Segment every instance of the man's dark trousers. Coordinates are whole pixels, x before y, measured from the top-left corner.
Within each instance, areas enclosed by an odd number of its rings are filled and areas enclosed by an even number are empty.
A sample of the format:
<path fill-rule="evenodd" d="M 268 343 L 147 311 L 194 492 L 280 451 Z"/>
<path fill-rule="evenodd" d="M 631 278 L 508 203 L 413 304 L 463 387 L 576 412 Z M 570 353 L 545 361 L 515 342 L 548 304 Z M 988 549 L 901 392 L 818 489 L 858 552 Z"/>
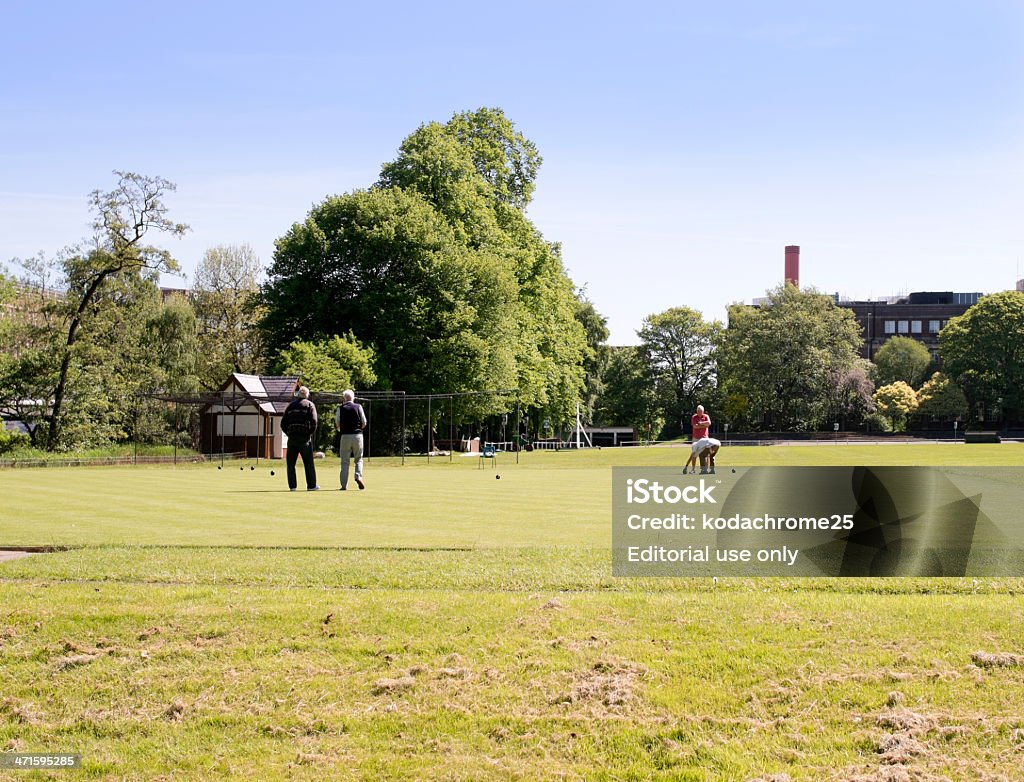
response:
<path fill-rule="evenodd" d="M 288 485 L 290 489 L 297 489 L 296 461 L 301 453 L 305 474 L 307 489 L 314 489 L 317 485 L 317 481 L 313 456 L 313 448 L 311 440 L 307 437 L 304 441 L 296 438 L 289 438 L 286 456 L 286 468 Z"/>

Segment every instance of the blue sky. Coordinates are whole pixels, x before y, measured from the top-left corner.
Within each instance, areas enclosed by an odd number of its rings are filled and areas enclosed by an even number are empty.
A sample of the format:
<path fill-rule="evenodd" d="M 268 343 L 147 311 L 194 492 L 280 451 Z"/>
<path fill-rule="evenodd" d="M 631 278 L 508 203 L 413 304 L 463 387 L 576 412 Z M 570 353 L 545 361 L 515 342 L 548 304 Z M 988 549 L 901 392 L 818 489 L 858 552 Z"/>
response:
<path fill-rule="evenodd" d="M 500 106 L 544 156 L 529 216 L 549 240 L 561 242 L 568 271 L 608 319 L 613 344 L 632 343 L 645 315 L 685 305 L 724 320 L 727 303 L 750 300 L 781 281 L 784 245 L 800 244 L 802 283 L 855 298 L 874 298 L 912 290 L 996 291 L 1012 287 L 1024 269 L 1024 4 L 1007 0 L 948 2 L 694 2 L 349 3 L 181 2 L 170 4 L 95 2 L 3 3 L 0 44 L 0 261 L 58 251 L 88 235 L 87 193 L 112 186 L 114 168 L 167 177 L 179 187 L 168 199 L 173 218 L 192 225 L 188 237 L 168 244 L 187 272 L 211 245 L 249 243 L 268 265 L 275 240 L 326 196 L 368 186 L 417 125 L 483 106 Z"/>

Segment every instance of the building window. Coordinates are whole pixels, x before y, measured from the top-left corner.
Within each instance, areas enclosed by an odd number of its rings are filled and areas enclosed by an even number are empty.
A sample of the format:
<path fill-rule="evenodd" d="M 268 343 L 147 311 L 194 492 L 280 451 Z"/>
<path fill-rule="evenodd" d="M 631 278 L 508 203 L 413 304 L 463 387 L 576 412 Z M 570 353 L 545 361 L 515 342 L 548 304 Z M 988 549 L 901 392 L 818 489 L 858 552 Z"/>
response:
<path fill-rule="evenodd" d="M 941 320 L 929 320 L 929 332 L 934 334 L 938 333 L 941 329 Z"/>
<path fill-rule="evenodd" d="M 898 323 L 898 334 L 905 334 L 909 333 L 909 322 L 905 320 L 900 320 Z"/>
<path fill-rule="evenodd" d="M 915 320 L 911 322 L 911 334 L 922 334 L 922 321 Z"/>
<path fill-rule="evenodd" d="M 884 320 L 884 334 L 894 334 L 896 329 L 896 322 L 893 320 Z"/>

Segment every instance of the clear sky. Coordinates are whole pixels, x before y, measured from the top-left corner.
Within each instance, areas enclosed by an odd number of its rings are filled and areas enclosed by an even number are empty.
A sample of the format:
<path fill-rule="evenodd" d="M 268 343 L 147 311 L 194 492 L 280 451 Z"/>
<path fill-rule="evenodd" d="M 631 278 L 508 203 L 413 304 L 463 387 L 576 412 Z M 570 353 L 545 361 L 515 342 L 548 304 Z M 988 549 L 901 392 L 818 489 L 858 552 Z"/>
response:
<path fill-rule="evenodd" d="M 88 192 L 114 185 L 113 169 L 163 176 L 179 186 L 168 199 L 172 218 L 192 225 L 190 235 L 169 245 L 187 272 L 212 245 L 249 243 L 268 265 L 276 239 L 326 196 L 369 186 L 407 135 L 422 123 L 485 106 L 501 107 L 544 157 L 529 215 L 548 240 L 561 242 L 568 271 L 608 320 L 613 344 L 631 344 L 646 315 L 685 305 L 724 320 L 726 304 L 758 297 L 782 280 L 784 245 L 800 244 L 802 283 L 855 298 L 875 298 L 912 290 L 996 291 L 1011 288 L 1024 271 L 1024 4 L 1017 0 L 660 2 L 301 2 L 19 2 L 0 0 L 0 261 L 56 251 L 89 235 Z"/>

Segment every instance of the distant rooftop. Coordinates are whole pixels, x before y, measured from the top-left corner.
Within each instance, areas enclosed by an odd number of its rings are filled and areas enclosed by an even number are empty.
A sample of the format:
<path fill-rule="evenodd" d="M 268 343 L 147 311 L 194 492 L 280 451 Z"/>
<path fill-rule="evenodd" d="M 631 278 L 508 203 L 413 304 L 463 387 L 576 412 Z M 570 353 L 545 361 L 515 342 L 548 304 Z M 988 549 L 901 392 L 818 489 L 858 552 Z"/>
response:
<path fill-rule="evenodd" d="M 975 305 L 984 294 L 980 292 L 943 292 L 925 291 L 866 300 L 855 300 L 835 294 L 834 298 L 837 303 L 848 304 L 882 303 L 887 304 L 934 305 L 948 304 L 955 305 Z"/>

